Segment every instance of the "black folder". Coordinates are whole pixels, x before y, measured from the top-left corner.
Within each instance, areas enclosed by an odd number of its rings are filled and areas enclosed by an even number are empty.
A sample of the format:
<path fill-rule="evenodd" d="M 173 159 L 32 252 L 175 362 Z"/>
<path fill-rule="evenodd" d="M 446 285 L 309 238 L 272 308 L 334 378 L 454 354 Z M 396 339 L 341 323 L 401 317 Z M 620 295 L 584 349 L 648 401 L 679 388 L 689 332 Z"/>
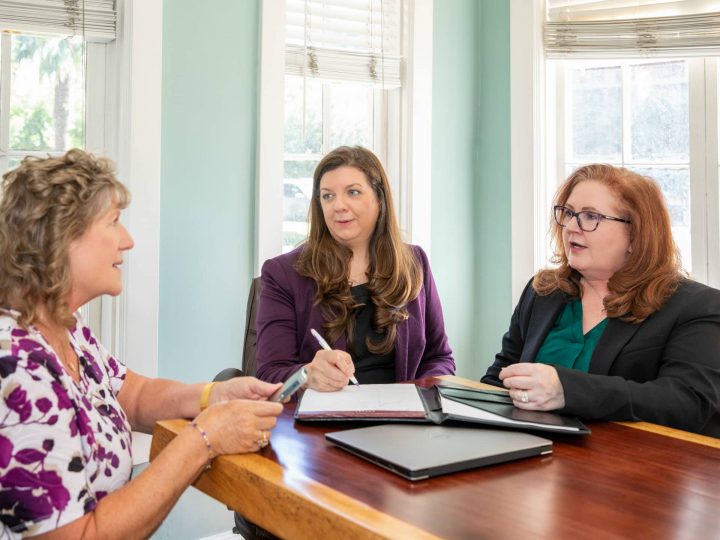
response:
<path fill-rule="evenodd" d="M 524 410 L 514 406 L 512 400 L 508 394 L 504 392 L 443 386 L 435 386 L 431 388 L 417 388 L 426 406 L 428 418 L 438 425 L 446 420 L 453 420 L 484 423 L 489 425 L 546 431 L 565 432 L 579 434 L 589 434 L 590 430 L 575 417 L 549 412 Z M 497 418 L 478 419 L 460 412 L 447 413 L 443 412 L 443 400 L 447 400 L 495 415 Z"/>
<path fill-rule="evenodd" d="M 405 384 L 389 385 L 364 385 L 348 387 L 340 391 L 346 393 L 337 397 L 342 399 L 353 394 L 365 393 L 369 395 L 375 390 L 382 390 L 385 396 L 394 392 L 403 393 L 404 397 L 410 397 L 411 404 L 404 400 L 402 407 L 394 408 L 390 399 L 367 407 L 367 399 L 362 409 L 333 409 L 332 402 L 333 394 L 311 395 L 306 406 L 307 391 L 299 401 L 295 413 L 295 418 L 300 421 L 323 421 L 354 420 L 419 422 L 441 424 L 447 421 L 469 422 L 514 429 L 552 432 L 567 434 L 589 434 L 590 430 L 576 418 L 551 412 L 529 411 L 515 407 L 507 392 L 443 385 L 437 385 L 428 388 Z M 318 408 L 313 400 L 317 397 L 322 397 L 324 405 Z"/>

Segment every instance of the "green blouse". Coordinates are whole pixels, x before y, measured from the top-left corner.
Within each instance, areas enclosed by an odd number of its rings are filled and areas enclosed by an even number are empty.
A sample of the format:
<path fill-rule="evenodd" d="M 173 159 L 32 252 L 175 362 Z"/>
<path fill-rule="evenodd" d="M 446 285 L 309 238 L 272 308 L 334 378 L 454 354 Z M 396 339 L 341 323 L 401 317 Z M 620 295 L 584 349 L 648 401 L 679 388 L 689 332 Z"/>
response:
<path fill-rule="evenodd" d="M 589 331 L 583 335 L 582 313 L 582 304 L 580 299 L 568 303 L 560 315 L 546 338 L 537 355 L 536 362 L 550 364 L 576 369 L 587 372 L 593 352 L 607 324 L 607 317 Z"/>

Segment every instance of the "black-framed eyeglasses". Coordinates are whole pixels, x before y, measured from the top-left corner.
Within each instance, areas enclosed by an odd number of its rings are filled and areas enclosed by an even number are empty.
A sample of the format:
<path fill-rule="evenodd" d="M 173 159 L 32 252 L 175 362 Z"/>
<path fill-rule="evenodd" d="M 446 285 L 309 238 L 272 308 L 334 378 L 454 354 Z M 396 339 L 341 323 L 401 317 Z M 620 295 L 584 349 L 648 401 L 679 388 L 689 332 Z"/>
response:
<path fill-rule="evenodd" d="M 632 221 L 591 211 L 584 211 L 576 212 L 564 206 L 554 206 L 554 216 L 556 223 L 562 227 L 566 227 L 570 220 L 574 217 L 577 221 L 579 228 L 586 232 L 592 232 L 596 230 L 603 219 L 630 224 Z"/>

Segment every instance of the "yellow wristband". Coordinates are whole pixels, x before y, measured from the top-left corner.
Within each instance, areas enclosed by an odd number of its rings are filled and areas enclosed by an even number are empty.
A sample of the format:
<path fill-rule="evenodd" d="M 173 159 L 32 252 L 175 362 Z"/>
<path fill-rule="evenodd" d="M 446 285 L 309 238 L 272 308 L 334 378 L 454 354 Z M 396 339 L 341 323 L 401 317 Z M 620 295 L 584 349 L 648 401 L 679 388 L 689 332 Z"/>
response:
<path fill-rule="evenodd" d="M 201 411 L 205 410 L 209 405 L 210 394 L 212 389 L 216 382 L 210 382 L 205 385 L 202 390 L 200 397 L 199 406 Z"/>

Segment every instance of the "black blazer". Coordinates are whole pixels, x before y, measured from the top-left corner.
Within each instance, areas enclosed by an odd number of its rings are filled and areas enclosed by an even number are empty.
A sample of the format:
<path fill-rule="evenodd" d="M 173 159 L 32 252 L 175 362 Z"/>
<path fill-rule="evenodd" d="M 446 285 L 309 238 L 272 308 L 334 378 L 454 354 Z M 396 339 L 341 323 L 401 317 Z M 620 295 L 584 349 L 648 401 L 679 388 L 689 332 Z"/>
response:
<path fill-rule="evenodd" d="M 631 324 L 611 317 L 592 356 L 588 373 L 577 370 L 556 366 L 564 391 L 565 407 L 561 412 L 591 420 L 646 421 L 713 436 L 720 437 L 720 291 L 690 280 L 684 280 L 662 308 L 639 324 Z M 563 308 L 571 299 L 563 293 L 558 292 L 545 296 L 536 295 L 530 281 L 526 287 L 512 317 L 509 330 L 503 338 L 502 349 L 481 381 L 501 386 L 498 376 L 502 367 L 519 362 L 535 362 L 536 355 Z"/>

